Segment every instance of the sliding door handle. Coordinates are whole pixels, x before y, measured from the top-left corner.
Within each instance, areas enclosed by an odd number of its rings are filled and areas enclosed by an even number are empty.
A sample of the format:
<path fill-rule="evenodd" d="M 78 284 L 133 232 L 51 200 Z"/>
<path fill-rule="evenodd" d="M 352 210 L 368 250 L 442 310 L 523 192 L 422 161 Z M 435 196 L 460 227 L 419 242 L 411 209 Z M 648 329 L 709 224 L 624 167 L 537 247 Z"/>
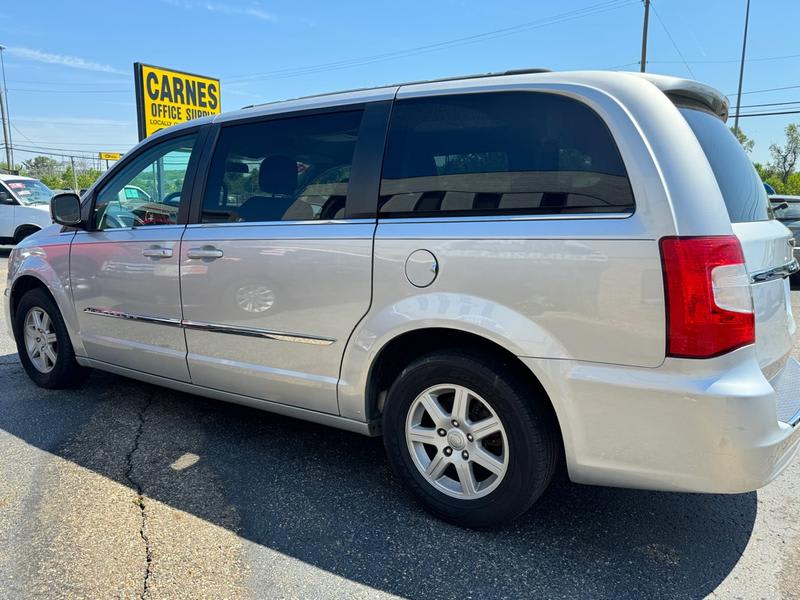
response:
<path fill-rule="evenodd" d="M 152 246 L 154 247 L 147 248 L 142 251 L 142 255 L 146 257 L 155 258 L 169 258 L 173 256 L 173 250 L 170 248 L 161 247 L 157 246 Z"/>
<path fill-rule="evenodd" d="M 204 246 L 200 248 L 192 248 L 187 251 L 187 257 L 190 259 L 215 259 L 223 257 L 223 251 L 212 246 Z"/>

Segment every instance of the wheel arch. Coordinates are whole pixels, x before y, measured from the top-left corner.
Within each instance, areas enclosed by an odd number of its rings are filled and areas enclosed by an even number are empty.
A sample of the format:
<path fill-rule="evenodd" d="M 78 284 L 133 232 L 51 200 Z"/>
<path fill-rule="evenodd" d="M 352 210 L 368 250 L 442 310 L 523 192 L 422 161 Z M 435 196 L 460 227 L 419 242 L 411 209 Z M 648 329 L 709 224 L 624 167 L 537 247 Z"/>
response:
<path fill-rule="evenodd" d="M 403 332 L 388 340 L 379 350 L 369 366 L 364 397 L 367 421 L 376 422 L 380 417 L 387 392 L 392 383 L 413 360 L 425 354 L 453 349 L 496 360 L 511 370 L 519 380 L 528 385 L 536 392 L 531 397 L 540 398 L 552 414 L 556 427 L 556 433 L 563 450 L 565 444 L 557 408 L 541 381 L 532 370 L 511 351 L 495 341 L 475 333 L 449 327 L 424 327 Z"/>
<path fill-rule="evenodd" d="M 43 228 L 38 225 L 30 223 L 24 223 L 17 226 L 14 231 L 12 238 L 15 244 L 19 243 L 23 239 L 29 235 L 36 233 Z M 27 230 L 31 230 L 28 234 L 22 238 L 20 238 L 20 234 Z"/>
<path fill-rule="evenodd" d="M 16 310 L 20 300 L 28 291 L 38 288 L 44 289 L 57 306 L 65 323 L 75 354 L 80 356 L 85 354 L 78 330 L 77 316 L 73 307 L 69 287 L 62 282 L 55 272 L 44 261 L 36 260 L 37 265 L 23 265 L 19 273 L 15 276 L 10 288 L 9 299 L 9 315 L 11 319 L 11 327 L 14 328 L 16 319 Z M 52 283 L 42 276 L 43 273 L 51 278 Z"/>

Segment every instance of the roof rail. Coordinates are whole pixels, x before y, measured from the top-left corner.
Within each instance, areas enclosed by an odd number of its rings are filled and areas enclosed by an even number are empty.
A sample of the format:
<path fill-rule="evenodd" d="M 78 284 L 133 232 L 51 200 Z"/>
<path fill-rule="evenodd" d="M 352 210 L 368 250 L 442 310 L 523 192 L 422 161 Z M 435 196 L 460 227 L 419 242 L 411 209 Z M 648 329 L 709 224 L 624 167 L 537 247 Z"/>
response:
<path fill-rule="evenodd" d="M 390 87 L 397 87 L 411 85 L 452 81 L 467 79 L 472 79 L 515 75 L 544 73 L 551 72 L 551 69 L 543 68 L 522 68 L 497 72 L 490 72 L 466 75 L 452 76 L 427 80 L 421 80 L 351 89 L 303 96 L 293 99 L 297 100 L 349 93 L 366 91 Z M 268 102 L 243 106 L 242 110 L 264 106 L 285 101 L 283 100 L 277 100 Z"/>

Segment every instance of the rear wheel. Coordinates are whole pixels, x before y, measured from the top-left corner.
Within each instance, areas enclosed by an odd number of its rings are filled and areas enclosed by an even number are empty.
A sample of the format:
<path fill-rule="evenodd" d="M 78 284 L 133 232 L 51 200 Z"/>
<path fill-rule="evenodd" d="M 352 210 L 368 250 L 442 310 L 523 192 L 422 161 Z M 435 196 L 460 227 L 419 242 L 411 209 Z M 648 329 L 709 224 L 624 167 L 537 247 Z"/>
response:
<path fill-rule="evenodd" d="M 64 321 L 55 303 L 49 294 L 40 287 L 29 291 L 21 298 L 15 312 L 14 329 L 19 356 L 23 366 L 30 378 L 38 385 L 45 388 L 61 388 L 74 386 L 83 381 L 90 371 L 77 363 Z"/>
<path fill-rule="evenodd" d="M 505 365 L 454 351 L 423 357 L 404 369 L 389 391 L 384 412 L 384 441 L 392 468 L 418 498 L 426 509 L 444 520 L 466 527 L 489 527 L 507 522 L 527 511 L 546 489 L 553 475 L 559 454 L 558 436 L 548 406 Z"/>

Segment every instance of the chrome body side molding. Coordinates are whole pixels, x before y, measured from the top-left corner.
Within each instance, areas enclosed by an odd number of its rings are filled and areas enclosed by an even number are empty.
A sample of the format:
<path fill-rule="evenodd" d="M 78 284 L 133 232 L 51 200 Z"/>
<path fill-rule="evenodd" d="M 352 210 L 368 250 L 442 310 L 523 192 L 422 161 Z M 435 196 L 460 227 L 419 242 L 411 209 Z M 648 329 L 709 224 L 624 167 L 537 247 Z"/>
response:
<path fill-rule="evenodd" d="M 127 313 L 106 308 L 86 307 L 83 312 L 103 316 L 122 319 L 144 322 L 156 323 L 169 326 L 180 327 L 182 322 L 178 319 L 166 318 L 146 315 Z"/>
<path fill-rule="evenodd" d="M 276 331 L 256 328 L 248 328 L 237 326 L 223 325 L 211 323 L 187 320 L 183 320 L 181 324 L 184 328 L 201 330 L 252 337 L 259 337 L 276 340 L 283 341 L 316 345 L 327 346 L 333 344 L 336 340 L 332 338 Z"/>
<path fill-rule="evenodd" d="M 87 307 L 83 312 L 107 317 L 160 324 L 169 326 L 200 330 L 251 337 L 258 337 L 280 341 L 326 346 L 334 344 L 337 339 L 326 337 L 253 328 L 248 328 L 187 320 L 183 320 L 128 313 L 105 308 Z"/>

